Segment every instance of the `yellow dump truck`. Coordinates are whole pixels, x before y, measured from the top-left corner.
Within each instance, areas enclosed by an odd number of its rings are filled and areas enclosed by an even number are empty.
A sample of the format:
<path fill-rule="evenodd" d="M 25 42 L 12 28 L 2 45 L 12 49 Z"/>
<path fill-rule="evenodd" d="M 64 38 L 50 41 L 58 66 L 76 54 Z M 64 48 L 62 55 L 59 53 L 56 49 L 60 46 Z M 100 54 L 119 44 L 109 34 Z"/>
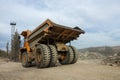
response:
<path fill-rule="evenodd" d="M 78 38 L 80 34 L 84 34 L 85 32 L 81 29 L 78 27 L 72 28 L 65 26 L 57 24 L 48 19 L 40 25 L 35 29 L 33 31 L 27 30 L 22 32 L 21 34 L 24 38 L 24 45 L 20 50 L 19 58 L 23 66 L 23 67 L 27 67 L 31 66 L 32 62 L 36 62 L 35 63 L 38 68 L 44 68 L 56 66 L 57 61 L 58 61 L 63 65 L 69 64 L 73 64 L 77 62 L 79 53 L 76 48 L 71 45 L 66 45 L 66 43 L 71 43 L 69 42 Z"/>

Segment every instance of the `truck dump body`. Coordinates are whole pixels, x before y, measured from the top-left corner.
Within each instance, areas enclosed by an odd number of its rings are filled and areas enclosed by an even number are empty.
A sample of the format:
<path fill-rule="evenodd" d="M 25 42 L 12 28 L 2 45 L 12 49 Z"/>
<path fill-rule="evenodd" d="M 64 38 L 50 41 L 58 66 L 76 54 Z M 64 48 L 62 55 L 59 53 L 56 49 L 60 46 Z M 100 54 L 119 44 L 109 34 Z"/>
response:
<path fill-rule="evenodd" d="M 68 43 L 69 42 L 75 39 L 77 39 L 77 36 L 78 38 L 80 34 L 84 33 L 84 31 L 79 28 L 77 28 L 77 29 L 64 26 L 57 24 L 53 22 L 48 19 L 40 25 L 34 30 L 30 33 L 32 34 L 29 34 L 27 38 L 28 38 L 28 41 L 32 47 L 35 43 L 44 43 L 44 44 L 48 42 L 48 40 L 50 44 L 52 44 L 56 42 Z"/>

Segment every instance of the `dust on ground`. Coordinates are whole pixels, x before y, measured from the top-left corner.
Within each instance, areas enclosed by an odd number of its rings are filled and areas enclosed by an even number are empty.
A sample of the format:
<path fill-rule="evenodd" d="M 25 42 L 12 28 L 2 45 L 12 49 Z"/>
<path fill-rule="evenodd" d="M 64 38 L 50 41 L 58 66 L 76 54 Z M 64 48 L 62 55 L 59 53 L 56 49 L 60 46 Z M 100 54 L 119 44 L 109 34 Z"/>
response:
<path fill-rule="evenodd" d="M 0 80 L 120 80 L 120 67 L 114 66 L 110 66 L 102 65 L 100 64 L 100 60 L 79 60 L 76 64 L 68 65 L 60 65 L 56 67 L 47 68 L 39 69 L 35 67 L 37 66 L 33 66 L 29 68 L 24 68 L 20 65 L 22 64 L 17 62 L 12 62 L 8 60 L 0 58 Z"/>

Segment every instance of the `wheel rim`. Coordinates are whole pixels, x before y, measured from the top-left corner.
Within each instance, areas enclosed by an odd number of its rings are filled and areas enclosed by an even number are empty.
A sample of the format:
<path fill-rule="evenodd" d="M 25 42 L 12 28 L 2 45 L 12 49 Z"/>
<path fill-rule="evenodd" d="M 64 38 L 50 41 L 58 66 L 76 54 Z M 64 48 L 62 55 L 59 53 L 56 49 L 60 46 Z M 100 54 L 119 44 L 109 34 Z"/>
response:
<path fill-rule="evenodd" d="M 60 61 L 61 60 L 62 61 L 66 59 L 66 54 L 65 54 L 61 55 Z"/>
<path fill-rule="evenodd" d="M 62 60 L 65 60 L 66 59 L 66 55 L 63 55 L 62 58 Z"/>

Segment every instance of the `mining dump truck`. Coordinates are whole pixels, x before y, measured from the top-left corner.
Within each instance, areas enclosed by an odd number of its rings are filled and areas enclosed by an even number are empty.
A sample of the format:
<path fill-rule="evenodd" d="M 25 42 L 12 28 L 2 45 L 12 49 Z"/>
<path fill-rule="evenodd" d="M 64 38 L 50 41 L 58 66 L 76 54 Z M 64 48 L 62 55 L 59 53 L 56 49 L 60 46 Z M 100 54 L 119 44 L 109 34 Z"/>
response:
<path fill-rule="evenodd" d="M 19 58 L 21 62 L 23 67 L 29 67 L 34 62 L 38 68 L 42 68 L 53 67 L 57 65 L 55 64 L 59 61 L 60 64 L 64 65 L 69 64 L 73 64 L 77 62 L 79 55 L 79 53 L 76 48 L 71 45 L 72 44 L 66 45 L 66 44 L 71 42 L 71 41 L 76 39 L 78 38 L 80 34 L 84 34 L 84 31 L 78 27 L 72 28 L 65 26 L 57 24 L 48 19 L 40 25 L 35 29 L 33 31 L 27 30 L 22 32 L 21 34 L 24 38 L 24 45 L 20 50 Z"/>

